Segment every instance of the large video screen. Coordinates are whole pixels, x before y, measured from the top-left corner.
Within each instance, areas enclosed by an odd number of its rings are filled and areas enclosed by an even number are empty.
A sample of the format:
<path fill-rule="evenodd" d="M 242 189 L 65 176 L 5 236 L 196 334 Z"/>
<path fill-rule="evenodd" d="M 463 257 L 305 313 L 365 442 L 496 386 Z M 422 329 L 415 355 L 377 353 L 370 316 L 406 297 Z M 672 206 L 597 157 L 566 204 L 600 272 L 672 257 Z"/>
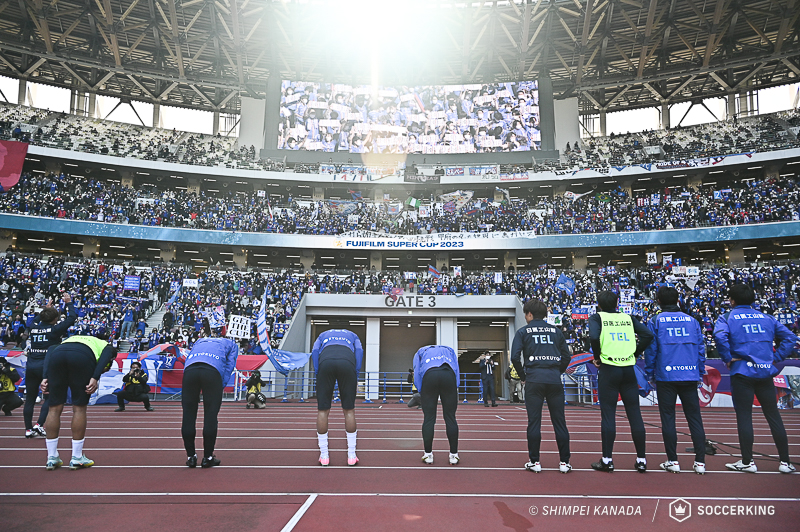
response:
<path fill-rule="evenodd" d="M 434 154 L 507 152 L 539 150 L 541 142 L 538 85 L 536 81 L 487 84 L 403 87 L 398 88 L 282 81 L 278 149 L 358 153 L 411 153 Z"/>

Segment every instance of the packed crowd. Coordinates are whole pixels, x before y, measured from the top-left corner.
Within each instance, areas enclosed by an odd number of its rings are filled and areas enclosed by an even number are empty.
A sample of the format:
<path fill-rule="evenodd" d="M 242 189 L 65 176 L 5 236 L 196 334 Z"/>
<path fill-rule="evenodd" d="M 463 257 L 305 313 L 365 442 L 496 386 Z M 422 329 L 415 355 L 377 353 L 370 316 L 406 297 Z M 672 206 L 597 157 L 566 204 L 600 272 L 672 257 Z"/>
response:
<path fill-rule="evenodd" d="M 357 153 L 486 153 L 537 150 L 541 142 L 537 82 L 529 81 L 457 87 L 425 86 L 382 89 L 376 93 L 369 87 L 353 87 L 339 84 L 311 83 L 284 81 L 282 85 L 278 149 Z"/>
<path fill-rule="evenodd" d="M 409 130 L 401 144 L 424 153 L 438 153 L 428 148 L 438 143 L 442 149 L 480 151 L 524 151 L 539 144 L 538 113 L 523 116 L 520 110 L 539 106 L 518 102 L 516 113 L 492 94 L 477 93 L 465 99 L 432 94 L 424 100 L 431 108 L 427 115 L 443 116 L 407 126 L 390 125 L 412 119 L 398 111 L 369 111 L 364 105 L 349 112 L 367 117 L 362 125 L 351 119 L 336 127 L 336 119 L 321 120 L 315 113 L 339 113 L 333 106 L 341 105 L 334 100 L 325 110 L 314 108 L 304 89 L 289 96 L 297 98 L 286 105 L 285 87 L 281 132 L 282 146 L 293 151 L 306 145 L 324 151 L 362 152 L 399 149 L 390 130 L 401 126 Z M 201 166 L 218 166 L 251 170 L 308 172 L 308 167 L 299 163 L 297 169 L 282 162 L 261 158 L 253 146 L 237 146 L 237 138 L 198 134 L 93 119 L 8 104 L 0 104 L 0 139 L 16 138 L 37 145 L 74 151 Z M 564 147 L 561 160 L 539 160 L 525 168 L 535 171 L 566 170 L 642 164 L 752 152 L 763 152 L 798 147 L 800 143 L 790 129 L 800 121 L 800 110 L 672 129 L 592 138 Z M 509 98 L 526 102 L 531 101 L 531 89 L 522 87 L 521 96 Z M 485 104 L 477 105 L 474 100 L 489 97 Z M 495 93 L 506 91 L 504 87 L 496 87 Z M 454 113 L 455 122 L 447 117 Z M 483 107 L 497 105 L 497 109 Z M 371 127 L 369 121 L 378 121 Z"/>
<path fill-rule="evenodd" d="M 61 258 L 38 259 L 9 252 L 0 262 L 0 341 L 7 345 L 25 345 L 25 333 L 38 311 L 50 302 L 64 310 L 63 292 L 71 293 L 79 317 L 69 334 L 98 334 L 129 342 L 129 351 L 143 351 L 167 341 L 189 348 L 210 329 L 221 329 L 232 314 L 253 318 L 251 340 L 242 342 L 242 352 L 262 353 L 255 334 L 255 323 L 262 296 L 266 293 L 266 317 L 273 347 L 277 347 L 305 293 L 377 294 L 408 293 L 447 295 L 517 295 L 523 302 L 535 297 L 547 303 L 553 322 L 560 325 L 576 353 L 588 349 L 587 319 L 595 304 L 597 291 L 609 289 L 619 291 L 627 311 L 646 320 L 659 310 L 653 299 L 658 288 L 665 285 L 675 286 L 680 292 L 680 307 L 699 320 L 709 343 L 716 318 L 728 309 L 727 288 L 736 283 L 746 283 L 756 290 L 756 307 L 777 317 L 794 331 L 798 331 L 798 302 L 800 298 L 800 263 L 752 268 L 714 268 L 701 271 L 699 277 L 675 276 L 670 268 L 620 269 L 610 266 L 583 273 L 539 269 L 531 271 L 466 273 L 459 275 L 444 273 L 437 278 L 426 272 L 381 272 L 361 270 L 339 275 L 308 272 L 304 274 L 210 270 L 196 276 L 177 266 L 154 265 L 137 269 L 94 261 L 69 262 Z M 141 278 L 140 292 L 124 290 L 124 276 L 135 274 Z M 157 307 L 168 310 L 160 324 L 146 324 L 146 319 Z M 562 272 L 575 284 L 572 291 L 555 286 Z M 196 279 L 196 286 L 184 286 L 184 279 Z"/>
<path fill-rule="evenodd" d="M 116 223 L 247 232 L 335 235 L 355 231 L 374 231 L 392 234 L 425 234 L 455 232 L 533 231 L 537 234 L 597 233 L 734 225 L 797 220 L 800 195 L 797 180 L 790 178 L 765 181 L 745 181 L 723 189 L 674 187 L 636 192 L 632 195 L 620 189 L 571 197 L 513 199 L 509 196 L 500 204 L 489 199 L 472 198 L 459 208 L 432 197 L 425 207 L 401 209 L 399 203 L 372 203 L 359 198 L 351 201 L 296 201 L 289 195 L 284 204 L 273 206 L 267 198 L 256 193 L 195 194 L 182 190 L 160 190 L 152 186 L 135 189 L 81 176 L 32 174 L 25 173 L 16 186 L 0 197 L 0 212 L 57 218 Z"/>

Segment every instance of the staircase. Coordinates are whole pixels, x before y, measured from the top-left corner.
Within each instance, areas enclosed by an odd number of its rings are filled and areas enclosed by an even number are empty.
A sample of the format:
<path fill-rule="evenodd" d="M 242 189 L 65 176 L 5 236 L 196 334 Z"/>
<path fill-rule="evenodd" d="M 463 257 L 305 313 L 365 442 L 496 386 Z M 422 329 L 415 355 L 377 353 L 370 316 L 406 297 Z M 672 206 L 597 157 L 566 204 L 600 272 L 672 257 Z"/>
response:
<path fill-rule="evenodd" d="M 147 327 L 145 337 L 153 327 L 161 327 L 162 320 L 166 310 L 163 305 L 158 310 L 154 312 L 145 320 Z M 131 343 L 126 340 L 120 340 L 118 348 L 118 353 L 127 353 Z"/>

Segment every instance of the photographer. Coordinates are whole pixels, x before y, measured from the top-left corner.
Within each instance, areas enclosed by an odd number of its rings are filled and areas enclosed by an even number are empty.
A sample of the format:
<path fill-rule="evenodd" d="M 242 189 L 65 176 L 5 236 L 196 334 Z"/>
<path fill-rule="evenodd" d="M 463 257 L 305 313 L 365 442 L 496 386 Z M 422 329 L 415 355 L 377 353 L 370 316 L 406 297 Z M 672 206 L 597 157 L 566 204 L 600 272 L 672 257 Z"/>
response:
<path fill-rule="evenodd" d="M 117 396 L 118 408 L 114 412 L 121 412 L 125 411 L 125 400 L 132 402 L 143 402 L 146 411 L 153 411 L 149 399 L 150 386 L 147 384 L 148 378 L 147 372 L 143 370 L 140 361 L 134 360 L 131 364 L 129 372 L 123 378 L 124 385 L 122 390 L 115 392 Z"/>
<path fill-rule="evenodd" d="M 19 381 L 21 377 L 17 371 L 8 363 L 4 357 L 0 357 L 0 407 L 6 416 L 12 415 L 11 411 L 17 408 L 23 404 L 22 400 L 19 396 L 16 391 L 15 383 Z"/>
<path fill-rule="evenodd" d="M 487 351 L 477 359 L 473 363 L 479 363 L 481 375 L 481 379 L 483 384 L 483 394 L 484 406 L 489 407 L 489 402 L 491 399 L 491 406 L 496 407 L 495 376 L 494 377 L 495 367 L 499 365 L 499 363 L 492 361 L 492 354 Z"/>
<path fill-rule="evenodd" d="M 261 409 L 265 408 L 266 398 L 260 388 L 268 383 L 261 380 L 261 376 L 260 371 L 254 370 L 251 375 L 245 383 L 246 395 L 246 407 L 248 410 L 252 406 L 257 409 Z"/>

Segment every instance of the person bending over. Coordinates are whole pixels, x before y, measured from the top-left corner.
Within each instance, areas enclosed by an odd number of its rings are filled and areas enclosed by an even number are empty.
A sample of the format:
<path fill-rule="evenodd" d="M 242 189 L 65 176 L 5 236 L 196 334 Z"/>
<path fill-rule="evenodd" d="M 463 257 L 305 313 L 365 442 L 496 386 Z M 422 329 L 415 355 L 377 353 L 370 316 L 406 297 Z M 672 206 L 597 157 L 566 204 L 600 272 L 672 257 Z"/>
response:
<path fill-rule="evenodd" d="M 182 384 L 182 419 L 181 432 L 187 456 L 186 465 L 191 468 L 197 467 L 197 458 L 195 445 L 197 413 L 202 392 L 204 413 L 203 428 L 203 446 L 204 456 L 201 463 L 201 468 L 208 468 L 220 465 L 220 460 L 215 457 L 214 452 L 218 429 L 218 415 L 221 407 L 224 384 L 233 371 L 238 357 L 238 346 L 235 341 L 227 338 L 202 338 L 195 343 L 185 361 Z"/>
<path fill-rule="evenodd" d="M 432 448 L 439 399 L 441 399 L 443 414 L 450 451 L 449 462 L 453 466 L 459 463 L 458 446 L 459 429 L 456 419 L 456 412 L 458 404 L 458 389 L 460 378 L 457 356 L 452 348 L 439 345 L 425 346 L 418 350 L 413 359 L 414 377 L 415 386 L 419 389 L 420 399 L 424 417 L 422 428 L 424 451 L 422 462 L 426 464 L 433 464 L 433 455 Z"/>
<path fill-rule="evenodd" d="M 77 313 L 69 293 L 65 292 L 63 298 L 66 309 L 65 318 L 59 322 L 59 311 L 50 303 L 32 320 L 29 336 L 30 345 L 27 351 L 26 376 L 26 388 L 25 405 L 23 411 L 26 438 L 32 438 L 38 436 L 46 436 L 46 432 L 43 427 L 48 414 L 49 406 L 49 394 L 43 394 L 40 412 L 36 425 L 32 423 L 35 404 L 43 377 L 43 370 L 44 362 L 48 349 L 61 343 L 62 338 L 77 319 Z"/>
<path fill-rule="evenodd" d="M 110 368 L 117 354 L 107 341 L 92 336 L 78 335 L 69 338 L 59 345 L 48 350 L 44 363 L 41 388 L 43 393 L 49 393 L 50 407 L 45 424 L 47 455 L 46 470 L 54 470 L 63 464 L 58 452 L 58 444 L 62 411 L 67 398 L 67 390 L 71 391 L 71 398 L 73 414 L 71 423 L 72 441 L 72 453 L 70 463 L 70 470 L 91 467 L 95 463 L 86 457 L 83 451 L 87 421 L 87 406 L 91 395 L 97 390 L 100 376 Z"/>
<path fill-rule="evenodd" d="M 354 410 L 358 379 L 363 357 L 363 348 L 358 336 L 349 330 L 341 329 L 333 329 L 324 332 L 317 338 L 311 354 L 316 372 L 316 390 L 318 403 L 317 432 L 320 452 L 319 463 L 324 466 L 329 465 L 328 430 L 328 421 L 334 389 L 337 383 L 345 420 L 348 454 L 348 465 L 353 466 L 359 462 L 356 454 L 357 428 Z"/>

